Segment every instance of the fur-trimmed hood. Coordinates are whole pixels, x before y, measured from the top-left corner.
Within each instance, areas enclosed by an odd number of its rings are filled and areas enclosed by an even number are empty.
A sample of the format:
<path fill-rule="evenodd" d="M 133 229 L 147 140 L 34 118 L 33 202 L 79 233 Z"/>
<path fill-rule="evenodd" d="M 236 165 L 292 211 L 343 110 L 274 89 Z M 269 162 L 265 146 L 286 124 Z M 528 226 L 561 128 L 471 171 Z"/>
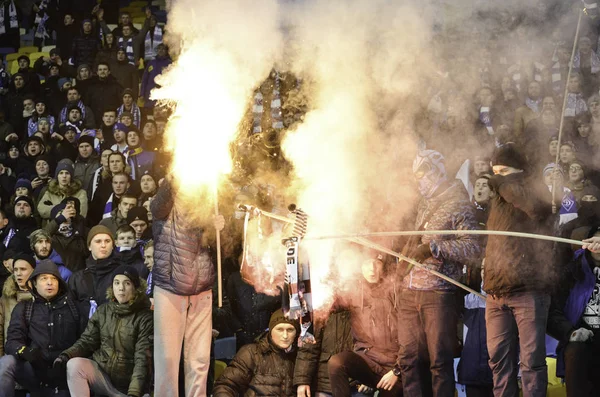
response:
<path fill-rule="evenodd" d="M 144 279 L 140 279 L 140 286 L 136 290 L 135 294 L 133 298 L 128 305 L 123 305 L 118 303 L 114 295 L 112 285 L 107 289 L 106 296 L 109 302 L 116 305 L 120 309 L 117 310 L 118 314 L 129 314 L 132 312 L 136 312 L 151 307 L 150 301 L 146 294 L 147 284 Z"/>
<path fill-rule="evenodd" d="M 67 197 L 76 195 L 82 187 L 81 182 L 78 180 L 72 179 L 71 183 L 63 189 L 61 189 L 56 179 L 52 179 L 48 185 L 47 191 L 52 194 L 59 196 L 63 196 Z"/>
<path fill-rule="evenodd" d="M 18 288 L 16 281 L 12 275 L 6 279 L 2 291 L 2 296 L 11 299 L 23 300 L 27 299 L 31 299 L 31 293 L 28 291 L 23 291 Z M 17 297 L 20 293 L 22 295 L 21 299 L 17 299 Z"/>

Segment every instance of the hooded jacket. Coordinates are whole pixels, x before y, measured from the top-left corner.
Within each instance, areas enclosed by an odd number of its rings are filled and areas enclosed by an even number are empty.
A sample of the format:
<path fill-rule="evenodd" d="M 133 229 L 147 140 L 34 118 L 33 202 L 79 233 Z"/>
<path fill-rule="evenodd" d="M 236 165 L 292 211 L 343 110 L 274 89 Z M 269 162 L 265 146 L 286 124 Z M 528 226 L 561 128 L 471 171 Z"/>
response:
<path fill-rule="evenodd" d="M 39 228 L 38 222 L 34 216 L 31 216 L 26 218 L 13 218 L 3 230 L 6 230 L 6 237 L 2 240 L 6 245 L 6 249 L 11 249 L 16 252 L 30 252 L 30 246 L 29 237 L 31 233 Z"/>
<path fill-rule="evenodd" d="M 175 202 L 174 189 L 170 181 L 165 180 L 152 201 L 150 207 L 153 217 L 153 232 L 155 244 L 153 275 L 153 283 L 157 286 L 178 295 L 196 295 L 202 292 L 212 289 L 215 276 L 214 266 L 208 248 L 202 245 L 204 229 L 196 227 L 186 227 L 184 214 L 180 211 Z"/>
<path fill-rule="evenodd" d="M 97 260 L 90 255 L 86 261 L 86 268 L 77 272 L 70 278 L 68 283 L 70 291 L 78 305 L 86 320 L 89 318 L 90 304 L 91 299 L 98 305 L 108 302 L 105 293 L 112 284 L 112 276 L 114 271 L 121 263 L 117 261 L 113 255 L 109 256 L 108 258 Z"/>
<path fill-rule="evenodd" d="M 59 287 L 58 293 L 54 298 L 47 300 L 41 297 L 34 287 L 32 291 L 33 300 L 29 322 L 27 319 L 26 306 L 27 301 L 21 301 L 15 306 L 11 318 L 5 345 L 5 353 L 19 357 L 18 352 L 22 347 L 37 348 L 41 351 L 42 358 L 39 362 L 33 363 L 34 370 L 38 378 L 43 382 L 53 385 L 58 385 L 58 380 L 53 378 L 51 368 L 54 361 L 63 350 L 73 345 L 81 333 L 81 325 L 78 312 L 74 310 L 74 305 L 70 304 L 67 284 L 61 277 L 55 264 L 48 260 L 40 262 L 29 278 L 32 282 L 40 274 L 52 274 L 58 279 Z"/>
<path fill-rule="evenodd" d="M 57 180 L 53 179 L 49 184 L 46 191 L 38 203 L 38 211 L 41 217 L 46 220 L 50 219 L 51 212 L 52 208 L 59 204 L 67 197 L 76 197 L 79 201 L 81 206 L 80 211 L 81 216 L 86 217 L 88 210 L 88 206 L 87 193 L 81 187 L 81 183 L 77 180 L 73 179 L 70 184 L 63 189 L 61 189 Z"/>
<path fill-rule="evenodd" d="M 72 44 L 72 56 L 73 64 L 77 67 L 82 64 L 92 65 L 95 59 L 95 57 L 100 45 L 99 41 L 93 31 L 92 33 L 88 34 L 83 33 L 79 36 L 74 38 Z"/>
<path fill-rule="evenodd" d="M 121 93 L 123 89 L 114 76 L 109 74 L 106 79 L 102 80 L 96 76 L 90 79 L 89 87 L 87 89 L 84 102 L 93 110 L 95 119 L 101 121 L 103 114 L 105 108 L 118 108 L 121 102 Z"/>
<path fill-rule="evenodd" d="M 8 329 L 10 322 L 12 313 L 15 307 L 20 301 L 33 299 L 30 290 L 24 291 L 20 290 L 14 278 L 11 275 L 4 283 L 2 296 L 0 299 L 0 332 L 2 333 L 0 336 L 0 356 L 4 356 L 4 347 L 8 333 Z"/>
<path fill-rule="evenodd" d="M 228 396 L 232 397 L 243 396 L 247 397 L 270 396 L 296 396 L 296 391 L 293 385 L 293 375 L 296 353 L 295 345 L 290 352 L 286 352 L 274 345 L 268 332 L 255 343 L 243 346 L 238 352 L 216 383 L 212 395 L 221 397 Z"/>
<path fill-rule="evenodd" d="M 73 229 L 73 233 L 69 238 L 58 232 L 60 226 L 55 219 L 50 220 L 44 229 L 52 236 L 52 246 L 57 254 L 61 257 L 64 265 L 73 272 L 83 269 L 85 266 L 85 260 L 89 253 L 86 242 L 86 238 L 89 230 L 85 225 L 85 219 L 78 214 L 72 221 Z"/>
<path fill-rule="evenodd" d="M 552 245 L 543 241 L 503 236 L 490 235 L 487 241 L 484 280 L 484 289 L 489 295 L 501 296 L 509 293 L 529 291 L 545 291 L 553 285 L 554 274 L 551 257 Z M 495 176 L 490 179 L 491 186 L 498 194 L 493 198 L 487 226 L 489 230 L 522 232 L 542 234 L 551 234 L 550 224 L 555 220 L 551 212 L 551 206 L 549 202 L 542 200 L 545 187 L 540 187 L 539 195 L 535 189 L 535 184 L 522 173 L 517 173 L 506 176 Z"/>
<path fill-rule="evenodd" d="M 107 295 L 108 303 L 102 304 L 90 319 L 84 332 L 75 344 L 62 353 L 70 358 L 79 357 L 91 357 L 109 377 L 113 385 L 121 392 L 130 396 L 141 397 L 149 387 L 152 364 L 153 338 L 153 315 L 150 309 L 150 302 L 145 293 L 146 286 L 142 279 L 141 286 L 137 289 L 135 299 L 125 304 L 118 303 L 114 296 L 112 286 L 108 288 Z"/>
<path fill-rule="evenodd" d="M 87 192 L 92 179 L 96 170 L 100 168 L 100 161 L 98 156 L 93 153 L 88 159 L 82 159 L 79 155 L 75 162 L 74 167 L 74 173 L 73 178 L 80 181 L 83 189 Z"/>

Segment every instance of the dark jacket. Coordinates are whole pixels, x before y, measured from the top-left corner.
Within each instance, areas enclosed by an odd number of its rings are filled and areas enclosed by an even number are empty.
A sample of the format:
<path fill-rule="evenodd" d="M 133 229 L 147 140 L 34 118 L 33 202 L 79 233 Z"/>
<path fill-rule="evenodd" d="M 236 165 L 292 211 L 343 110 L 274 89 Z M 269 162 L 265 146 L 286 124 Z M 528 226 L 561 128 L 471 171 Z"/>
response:
<path fill-rule="evenodd" d="M 271 342 L 269 334 L 266 334 L 255 343 L 243 346 L 238 352 L 232 361 L 215 384 L 213 395 L 217 397 L 229 396 L 233 397 L 242 396 L 252 397 L 267 396 L 295 396 L 296 392 L 293 386 L 293 374 L 296 351 L 293 347 L 291 352 L 286 353 Z"/>
<path fill-rule="evenodd" d="M 117 109 L 121 103 L 121 94 L 123 89 L 114 76 L 108 75 L 107 79 L 101 80 L 96 76 L 92 77 L 86 91 L 84 103 L 88 105 L 92 110 L 94 114 L 95 120 L 101 120 L 105 109 L 110 108 Z"/>
<path fill-rule="evenodd" d="M 150 207 L 153 217 L 153 232 L 155 248 L 154 256 L 153 281 L 154 285 L 178 295 L 195 295 L 213 288 L 215 274 L 214 266 L 208 248 L 202 245 L 203 236 L 204 232 L 202 228 L 187 224 L 185 213 L 175 204 L 175 193 L 171 181 L 165 180 L 152 201 Z"/>
<path fill-rule="evenodd" d="M 484 279 L 484 290 L 489 294 L 499 296 L 514 292 L 533 291 L 544 291 L 553 285 L 552 281 L 555 277 L 551 259 L 552 245 L 542 241 L 513 237 L 490 235 L 487 242 Z M 543 199 L 544 186 L 537 190 L 534 181 L 528 178 L 522 172 L 505 176 L 495 176 L 490 179 L 491 186 L 498 193 L 493 199 L 487 225 L 488 230 L 521 232 L 543 234 L 551 234 L 551 228 L 549 224 L 555 219 L 551 215 L 551 204 Z"/>
<path fill-rule="evenodd" d="M 141 252 L 141 248 L 139 245 L 129 249 L 115 249 L 114 255 L 116 260 L 118 260 L 121 264 L 125 264 L 134 267 L 138 272 L 141 279 L 147 279 L 149 273 L 148 269 L 144 263 L 144 259 Z"/>
<path fill-rule="evenodd" d="M 77 67 L 82 64 L 86 64 L 92 67 L 95 57 L 100 45 L 98 38 L 93 33 L 87 34 L 82 34 L 74 38 L 72 44 L 72 50 L 71 54 L 73 62 L 76 68 Z"/>
<path fill-rule="evenodd" d="M 332 313 L 327 319 L 326 324 L 320 328 L 316 335 L 316 344 L 306 344 L 299 349 L 294 370 L 294 386 L 311 385 L 311 390 L 332 394 L 328 371 L 328 365 L 329 359 L 338 353 L 352 350 L 353 344 L 350 325 L 350 312 L 346 311 Z"/>
<path fill-rule="evenodd" d="M 82 188 L 88 192 L 89 185 L 95 172 L 100 166 L 100 161 L 98 156 L 94 154 L 88 158 L 83 159 L 79 156 L 75 162 L 74 169 L 74 178 L 79 180 L 82 184 Z"/>
<path fill-rule="evenodd" d="M 133 65 L 132 66 L 127 59 L 123 61 L 116 61 L 111 64 L 111 73 L 116 79 L 123 88 L 128 88 L 133 90 L 133 96 L 134 100 L 137 100 L 139 88 L 139 75 L 138 68 Z"/>
<path fill-rule="evenodd" d="M 87 324 L 92 299 L 98 306 L 107 302 L 106 293 L 108 287 L 112 285 L 112 277 L 114 270 L 121 264 L 112 256 L 100 260 L 96 260 L 90 255 L 86 261 L 86 268 L 73 274 L 68 283 L 70 291 L 79 307 L 80 311 L 85 319 L 83 322 Z"/>
<path fill-rule="evenodd" d="M 59 24 L 56 29 L 57 37 L 56 47 L 58 48 L 62 59 L 66 61 L 71 57 L 73 49 L 73 43 L 74 39 L 78 34 L 80 29 L 79 24 L 76 22 L 70 25 L 64 25 L 64 23 Z"/>
<path fill-rule="evenodd" d="M 11 249 L 16 252 L 31 252 L 30 245 L 29 236 L 31 233 L 39 228 L 38 223 L 35 217 L 32 216 L 27 218 L 14 218 L 5 228 L 9 234 L 12 234 L 12 237 L 8 239 L 8 242 L 6 246 L 7 249 Z M 14 232 L 9 232 L 12 228 Z"/>
<path fill-rule="evenodd" d="M 85 224 L 85 218 L 78 215 L 72 220 L 73 228 L 73 233 L 70 237 L 66 237 L 58 232 L 60 226 L 56 219 L 50 220 L 44 228 L 52 237 L 52 246 L 61 257 L 65 266 L 74 273 L 85 268 L 85 259 L 89 254 L 88 247 L 86 241 L 88 230 Z"/>
<path fill-rule="evenodd" d="M 132 170 L 132 174 L 135 180 L 140 180 L 143 175 L 147 173 L 154 175 L 154 165 L 156 154 L 152 151 L 146 151 L 142 149 L 139 153 L 131 152 L 128 158 L 128 163 Z"/>
<path fill-rule="evenodd" d="M 43 382 L 53 385 L 60 385 L 55 378 L 58 374 L 50 370 L 54 361 L 63 350 L 73 345 L 81 333 L 80 316 L 74 305 L 68 302 L 70 298 L 66 284 L 61 278 L 57 267 L 50 261 L 42 261 L 30 276 L 30 280 L 41 274 L 53 274 L 59 281 L 59 292 L 54 298 L 48 301 L 41 297 L 34 288 L 32 292 L 33 298 L 29 319 L 27 319 L 27 301 L 19 302 L 13 310 L 6 340 L 5 352 L 19 357 L 17 353 L 24 345 L 30 348 L 38 348 L 42 354 L 42 360 L 33 364 L 37 377 Z"/>
<path fill-rule="evenodd" d="M 107 295 L 110 301 L 100 306 L 88 322 L 86 329 L 74 345 L 63 352 L 68 358 L 81 357 L 91 357 L 109 377 L 113 385 L 121 392 L 130 396 L 141 397 L 149 387 L 150 377 L 150 369 L 152 365 L 153 333 L 153 318 L 149 300 L 145 294 L 145 282 L 137 290 L 136 299 L 127 304 L 119 304 L 114 297 L 112 287 L 108 289 Z"/>

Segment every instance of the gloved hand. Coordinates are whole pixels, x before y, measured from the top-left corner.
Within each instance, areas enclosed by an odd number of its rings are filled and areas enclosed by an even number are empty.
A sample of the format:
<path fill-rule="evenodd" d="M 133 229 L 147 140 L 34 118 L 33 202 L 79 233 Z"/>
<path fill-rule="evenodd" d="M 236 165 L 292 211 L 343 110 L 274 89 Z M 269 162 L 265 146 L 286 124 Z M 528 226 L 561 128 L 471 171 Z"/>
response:
<path fill-rule="evenodd" d="M 421 263 L 425 260 L 433 256 L 429 244 L 422 244 L 418 246 L 417 246 L 415 250 L 413 252 L 411 256 L 414 260 Z"/>
<path fill-rule="evenodd" d="M 65 373 L 66 371 L 66 366 L 69 359 L 69 357 L 63 354 L 61 354 L 54 360 L 53 364 L 53 368 L 60 372 L 61 373 Z"/>
<path fill-rule="evenodd" d="M 492 175 L 488 180 L 488 185 L 489 187 L 492 191 L 497 193 L 502 182 L 504 177 L 500 175 Z"/>
<path fill-rule="evenodd" d="M 572 333 L 569 339 L 570 342 L 585 342 L 592 339 L 594 335 L 592 331 L 584 328 L 579 328 Z"/>
<path fill-rule="evenodd" d="M 31 348 L 26 346 L 22 346 L 18 351 L 17 354 L 23 359 L 31 363 L 37 362 L 38 361 L 42 359 L 42 355 L 41 351 L 37 348 Z"/>

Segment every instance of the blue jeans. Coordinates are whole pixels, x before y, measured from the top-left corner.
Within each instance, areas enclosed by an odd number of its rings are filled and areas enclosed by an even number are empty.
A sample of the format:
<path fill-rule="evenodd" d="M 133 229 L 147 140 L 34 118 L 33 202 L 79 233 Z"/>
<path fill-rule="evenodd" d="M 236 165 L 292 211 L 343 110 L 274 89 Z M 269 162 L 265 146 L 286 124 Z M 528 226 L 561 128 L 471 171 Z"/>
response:
<path fill-rule="evenodd" d="M 519 368 L 519 353 L 521 364 L 523 397 L 545 397 L 548 379 L 546 361 L 545 336 L 550 298 L 549 294 L 538 292 L 521 292 L 497 298 L 488 295 L 486 306 L 487 344 L 490 358 L 489 363 L 493 373 L 494 393 L 496 397 L 514 397 L 519 396 L 519 390 L 517 382 L 517 376 Z"/>
<path fill-rule="evenodd" d="M 60 390 L 56 394 L 54 388 L 41 388 L 40 381 L 36 376 L 33 368 L 30 363 L 19 359 L 12 355 L 6 355 L 0 358 L 0 395 L 4 397 L 15 397 L 15 387 L 17 382 L 29 391 L 34 395 L 39 396 L 69 397 L 69 390 Z"/>
<path fill-rule="evenodd" d="M 399 334 L 398 339 L 400 347 L 399 359 L 402 375 L 404 397 L 419 397 L 430 394 L 433 387 L 433 396 L 440 397 L 453 396 L 455 392 L 454 367 L 454 357 L 458 343 L 457 332 L 458 313 L 457 298 L 455 292 L 431 291 L 426 291 L 403 289 L 399 297 L 398 312 Z M 430 379 L 425 367 L 429 363 Z"/>

